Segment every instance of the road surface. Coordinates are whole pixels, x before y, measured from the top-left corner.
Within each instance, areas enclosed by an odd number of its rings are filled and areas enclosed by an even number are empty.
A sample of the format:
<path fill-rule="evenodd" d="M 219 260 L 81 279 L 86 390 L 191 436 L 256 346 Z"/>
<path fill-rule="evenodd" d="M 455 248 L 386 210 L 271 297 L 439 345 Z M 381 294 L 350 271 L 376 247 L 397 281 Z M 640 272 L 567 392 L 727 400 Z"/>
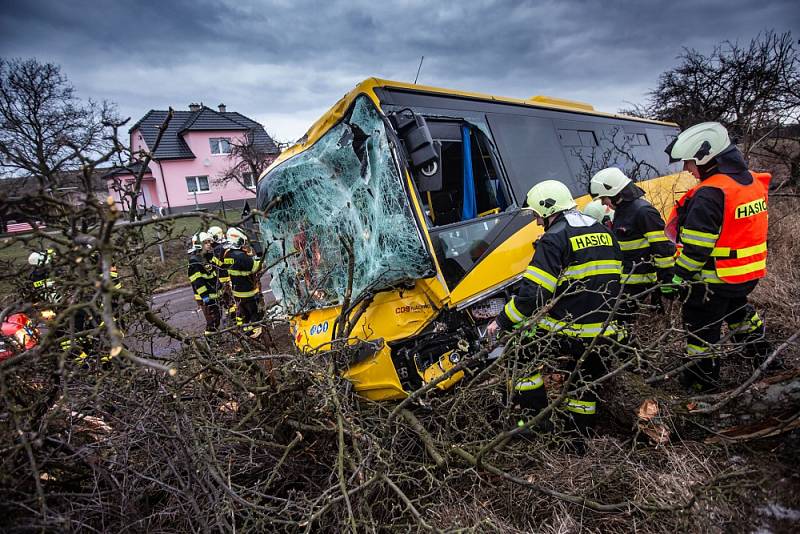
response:
<path fill-rule="evenodd" d="M 203 332 L 205 323 L 202 313 L 197 307 L 191 287 L 187 286 L 174 289 L 154 295 L 153 300 L 153 309 L 171 325 L 191 334 L 199 334 Z M 177 341 L 164 336 L 154 336 L 153 341 L 153 356 L 164 356 L 178 349 L 180 345 Z M 276 301 L 268 284 L 262 279 L 262 288 L 268 288 L 262 291 L 267 307 L 271 306 Z M 143 348 L 149 352 L 149 347 Z M 266 281 L 269 277 L 265 276 Z"/>

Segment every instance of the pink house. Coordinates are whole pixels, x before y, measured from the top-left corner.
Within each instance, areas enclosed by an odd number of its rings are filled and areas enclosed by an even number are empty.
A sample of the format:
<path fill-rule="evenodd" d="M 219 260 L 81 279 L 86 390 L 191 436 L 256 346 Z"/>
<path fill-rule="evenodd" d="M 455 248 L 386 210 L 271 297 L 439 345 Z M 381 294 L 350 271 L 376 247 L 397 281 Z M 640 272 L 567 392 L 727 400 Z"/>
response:
<path fill-rule="evenodd" d="M 227 207 L 242 206 L 244 202 L 255 198 L 255 186 L 258 177 L 248 172 L 240 172 L 238 180 L 221 183 L 220 178 L 241 161 L 231 154 L 231 147 L 251 142 L 257 153 L 269 162 L 279 154 L 279 150 L 262 125 L 237 112 L 228 112 L 222 103 L 217 111 L 205 106 L 191 103 L 189 111 L 175 111 L 144 175 L 139 205 L 145 208 L 163 208 L 169 213 L 193 210 L 197 208 L 215 210 L 224 202 Z M 130 144 L 133 154 L 152 151 L 157 139 L 159 130 L 168 115 L 168 111 L 151 110 L 129 129 Z M 124 211 L 128 202 L 121 198 L 121 191 L 129 189 L 142 165 L 134 161 L 125 168 L 119 168 L 105 175 L 109 192 Z"/>

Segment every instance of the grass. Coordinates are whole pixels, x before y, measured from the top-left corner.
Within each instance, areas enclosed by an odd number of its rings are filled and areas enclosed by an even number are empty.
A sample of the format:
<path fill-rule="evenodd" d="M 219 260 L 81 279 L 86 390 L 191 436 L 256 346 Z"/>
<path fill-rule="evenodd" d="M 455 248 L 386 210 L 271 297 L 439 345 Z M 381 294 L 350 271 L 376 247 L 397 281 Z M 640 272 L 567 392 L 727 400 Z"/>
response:
<path fill-rule="evenodd" d="M 144 253 L 130 260 L 144 267 L 158 279 L 162 280 L 158 285 L 158 289 L 173 287 L 186 283 L 185 274 L 186 253 L 192 234 L 207 229 L 210 224 L 205 222 L 199 216 L 170 220 L 162 224 L 153 224 L 145 226 L 141 229 L 141 237 L 135 240 L 145 243 L 155 243 L 161 240 L 165 261 L 161 263 L 158 245 L 152 245 L 145 248 Z M 0 263 L 7 272 L 17 273 L 17 276 L 0 278 L 0 295 L 7 295 L 17 290 L 19 279 L 26 278 L 30 268 L 27 264 L 27 258 L 31 252 L 59 246 L 48 238 L 48 234 L 57 237 L 59 232 L 54 232 L 15 234 L 0 238 Z M 132 239 L 131 235 L 122 237 L 122 232 L 118 232 L 119 239 Z M 124 264 L 121 269 L 124 277 L 125 271 Z"/>

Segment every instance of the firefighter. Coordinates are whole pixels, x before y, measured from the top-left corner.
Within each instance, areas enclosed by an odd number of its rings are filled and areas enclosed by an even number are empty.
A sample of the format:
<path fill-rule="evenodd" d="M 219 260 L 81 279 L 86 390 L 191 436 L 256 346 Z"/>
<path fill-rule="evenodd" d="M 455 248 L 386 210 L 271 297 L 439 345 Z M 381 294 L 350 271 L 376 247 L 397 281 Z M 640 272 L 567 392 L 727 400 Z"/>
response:
<path fill-rule="evenodd" d="M 595 199 L 585 205 L 581 211 L 585 214 L 593 218 L 605 226 L 609 229 L 613 229 L 614 210 L 601 202 L 600 200 Z"/>
<path fill-rule="evenodd" d="M 673 297 L 677 290 L 671 283 L 674 263 L 675 246 L 666 236 L 664 232 L 665 224 L 658 210 L 644 198 L 645 192 L 640 188 L 618 168 L 612 167 L 599 170 L 590 181 L 590 193 L 592 197 L 600 200 L 602 204 L 614 210 L 613 232 L 623 253 L 623 293 L 626 297 L 623 307 L 623 316 L 626 322 L 631 322 L 641 300 L 641 294 L 650 295 L 657 283 L 660 294 L 668 298 Z M 662 303 L 657 298 L 657 304 Z"/>
<path fill-rule="evenodd" d="M 261 308 L 260 276 L 262 267 L 261 260 L 253 255 L 248 243 L 246 235 L 237 228 L 233 227 L 228 229 L 226 236 L 229 248 L 224 252 L 223 263 L 230 277 L 232 291 L 237 313 L 237 322 L 243 325 L 244 332 L 253 337 L 258 337 L 261 333 L 261 327 L 254 327 L 250 324 L 258 321 Z"/>
<path fill-rule="evenodd" d="M 213 243 L 211 235 L 203 231 L 194 235 L 192 239 L 192 246 L 189 250 L 188 275 L 198 306 L 202 311 L 206 321 L 205 335 L 209 335 L 218 330 L 220 320 L 220 311 L 218 297 L 217 269 L 212 262 L 213 254 Z"/>
<path fill-rule="evenodd" d="M 531 353 L 525 355 L 536 357 L 570 356 L 572 369 L 594 338 L 600 337 L 583 362 L 580 374 L 590 380 L 601 376 L 605 368 L 602 357 L 609 338 L 620 340 L 624 334 L 611 320 L 613 305 L 619 291 L 622 268 L 622 252 L 609 230 L 594 219 L 575 210 L 576 205 L 567 187 L 558 181 L 548 180 L 535 185 L 527 194 L 527 204 L 536 215 L 536 221 L 546 230 L 538 242 L 531 262 L 524 274 L 518 293 L 505 305 L 504 309 L 488 327 L 487 334 L 491 337 L 500 329 L 507 331 L 523 324 L 525 320 L 550 301 L 554 301 L 548 312 L 531 327 L 533 336 L 542 337 L 552 334 L 550 343 L 529 344 Z M 514 385 L 514 400 L 523 410 L 535 413 L 546 407 L 548 402 L 541 374 L 537 371 L 516 381 Z M 574 428 L 583 434 L 592 426 L 596 412 L 596 394 L 589 388 L 574 397 L 567 398 L 565 407 Z"/>
<path fill-rule="evenodd" d="M 236 307 L 231 293 L 230 278 L 226 268 L 223 266 L 223 257 L 228 245 L 225 234 L 220 226 L 213 226 L 208 229 L 208 233 L 212 236 L 213 242 L 213 253 L 212 262 L 216 268 L 219 290 L 221 309 L 224 310 L 228 321 L 236 316 Z"/>
<path fill-rule="evenodd" d="M 40 252 L 36 251 L 31 253 L 28 258 L 28 262 L 33 268 L 29 277 L 32 288 L 32 299 L 35 304 L 46 306 L 51 306 L 59 301 L 55 288 L 54 272 L 52 261 L 55 252 L 51 249 L 44 252 Z M 53 314 L 52 310 L 42 310 L 41 314 L 43 318 L 48 319 L 52 318 Z"/>
<path fill-rule="evenodd" d="M 683 132 L 665 149 L 672 161 L 683 161 L 684 169 L 700 181 L 677 202 L 667 223 L 667 235 L 681 246 L 675 262 L 674 284 L 684 292 L 688 290 L 682 310 L 687 332 L 686 353 L 696 364 L 682 373 L 681 380 L 684 385 L 700 391 L 716 388 L 719 377 L 720 363 L 713 346 L 720 341 L 722 323 L 727 322 L 734 342 L 745 344 L 745 354 L 753 358 L 764 358 L 770 351 L 762 320 L 746 299 L 766 272 L 767 242 L 767 203 L 770 174 L 749 171 L 741 153 L 730 140 L 726 129 L 716 121 L 694 125 Z"/>

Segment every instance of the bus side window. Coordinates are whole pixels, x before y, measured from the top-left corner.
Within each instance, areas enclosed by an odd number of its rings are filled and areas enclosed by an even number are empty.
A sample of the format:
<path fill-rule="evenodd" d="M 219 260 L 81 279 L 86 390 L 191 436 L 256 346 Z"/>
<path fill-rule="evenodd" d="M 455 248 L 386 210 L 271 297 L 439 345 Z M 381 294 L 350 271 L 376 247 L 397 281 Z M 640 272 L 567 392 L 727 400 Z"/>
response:
<path fill-rule="evenodd" d="M 489 142 L 481 131 L 466 123 L 444 122 L 429 120 L 433 138 L 440 143 L 440 170 L 442 177 L 442 188 L 437 191 L 422 191 L 421 197 L 432 226 L 442 226 L 503 212 L 509 205 L 508 198 L 491 154 Z"/>

